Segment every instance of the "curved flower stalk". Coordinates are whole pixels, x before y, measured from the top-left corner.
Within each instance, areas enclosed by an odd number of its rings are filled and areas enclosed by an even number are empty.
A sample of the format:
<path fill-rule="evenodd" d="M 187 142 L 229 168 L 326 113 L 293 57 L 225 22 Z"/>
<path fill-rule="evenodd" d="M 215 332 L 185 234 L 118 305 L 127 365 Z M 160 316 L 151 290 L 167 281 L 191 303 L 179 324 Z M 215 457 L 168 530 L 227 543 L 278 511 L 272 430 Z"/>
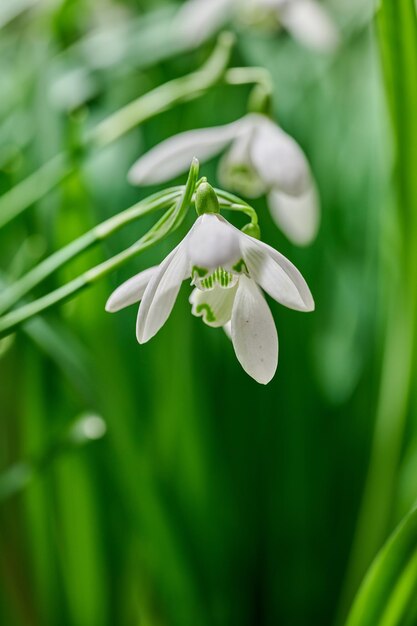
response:
<path fill-rule="evenodd" d="M 202 162 L 228 149 L 219 166 L 219 179 L 224 186 L 248 197 L 257 197 L 267 193 L 268 203 L 273 219 L 291 241 L 299 245 L 308 245 L 315 237 L 318 229 L 320 208 L 317 189 L 306 158 L 298 143 L 264 114 L 250 113 L 238 121 L 221 126 L 188 131 L 172 137 L 150 150 L 133 165 L 128 175 L 130 182 L 137 185 L 162 183 L 187 170 L 191 158 L 196 155 Z"/>
<path fill-rule="evenodd" d="M 314 302 L 308 286 L 300 273 L 290 261 L 271 247 L 237 229 L 218 213 L 218 201 L 212 188 L 206 183 L 202 183 L 196 193 L 196 208 L 199 213 L 203 212 L 183 240 L 159 265 L 138 274 L 119 286 L 107 301 L 106 310 L 112 313 L 141 300 L 137 320 L 136 333 L 138 342 L 142 344 L 150 340 L 166 322 L 171 312 L 183 281 L 190 278 L 194 289 L 190 297 L 193 314 L 202 318 L 207 325 L 214 327 L 230 326 L 231 337 L 236 355 L 244 370 L 259 383 L 267 384 L 275 374 L 278 362 L 278 337 L 273 317 L 263 295 L 262 290 L 284 306 L 301 311 L 313 311 Z"/>
<path fill-rule="evenodd" d="M 164 215 L 138 240 L 121 252 L 91 268 L 67 283 L 31 302 L 24 303 L 0 317 L 0 339 L 10 334 L 17 328 L 39 314 L 73 297 L 82 290 L 94 284 L 102 278 L 145 250 L 151 247 L 177 229 L 182 223 L 191 205 L 197 184 L 199 164 L 196 158 L 192 160 L 186 184 L 182 187 L 164 191 L 146 199 L 101 223 L 40 263 L 2 294 L 0 301 L 0 310 L 7 311 L 32 289 L 53 273 L 94 245 L 108 238 L 122 227 L 135 221 L 144 215 L 149 214 L 161 209 L 165 209 Z M 242 207 L 242 211 L 247 212 L 247 207 Z"/>
<path fill-rule="evenodd" d="M 276 29 L 283 28 L 289 32 L 294 39 L 307 48 L 322 52 L 330 52 L 337 48 L 340 37 L 337 27 L 323 5 L 317 0 L 187 0 L 177 15 L 174 26 L 188 42 L 190 46 L 198 46 L 213 35 L 230 20 L 236 19 L 252 25 L 258 25 Z"/>

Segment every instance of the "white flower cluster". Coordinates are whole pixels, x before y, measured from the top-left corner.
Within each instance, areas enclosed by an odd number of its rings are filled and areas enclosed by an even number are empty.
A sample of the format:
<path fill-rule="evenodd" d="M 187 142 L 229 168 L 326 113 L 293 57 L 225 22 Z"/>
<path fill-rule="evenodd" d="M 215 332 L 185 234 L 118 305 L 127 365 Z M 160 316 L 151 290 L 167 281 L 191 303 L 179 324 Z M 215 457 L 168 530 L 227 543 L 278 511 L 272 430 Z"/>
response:
<path fill-rule="evenodd" d="M 109 298 L 105 309 L 112 312 L 141 301 L 137 321 L 137 338 L 139 343 L 145 343 L 157 333 L 169 317 L 183 281 L 190 278 L 194 288 L 190 296 L 193 315 L 200 317 L 207 326 L 222 327 L 231 338 L 236 355 L 244 370 L 259 383 L 266 384 L 274 377 L 278 361 L 278 337 L 274 321 L 263 292 L 287 307 L 301 311 L 313 311 L 314 302 L 306 282 L 291 262 L 274 249 L 258 240 L 257 214 L 245 232 L 238 230 L 220 215 L 218 196 L 204 179 L 197 183 L 194 199 L 199 217 L 182 242 L 157 266 L 140 273 L 121 285 Z M 273 219 L 287 237 L 296 245 L 308 245 L 315 237 L 318 229 L 320 212 L 317 189 L 307 159 L 299 145 L 265 113 L 248 113 L 237 121 L 221 126 L 192 130 L 178 134 L 164 141 L 139 158 L 129 171 L 129 181 L 137 186 L 163 183 L 186 171 L 194 158 L 205 161 L 222 153 L 217 176 L 222 186 L 247 197 L 265 196 Z M 316 0 L 188 0 L 179 11 L 175 27 L 197 45 L 211 35 L 236 13 L 240 16 L 271 16 L 302 42 L 316 48 L 329 48 L 337 44 L 337 33 L 330 19 Z M 242 204 L 228 207 L 246 211 L 242 200 Z M 264 102 L 257 110 L 267 110 Z M 265 97 L 270 95 L 267 87 Z"/>

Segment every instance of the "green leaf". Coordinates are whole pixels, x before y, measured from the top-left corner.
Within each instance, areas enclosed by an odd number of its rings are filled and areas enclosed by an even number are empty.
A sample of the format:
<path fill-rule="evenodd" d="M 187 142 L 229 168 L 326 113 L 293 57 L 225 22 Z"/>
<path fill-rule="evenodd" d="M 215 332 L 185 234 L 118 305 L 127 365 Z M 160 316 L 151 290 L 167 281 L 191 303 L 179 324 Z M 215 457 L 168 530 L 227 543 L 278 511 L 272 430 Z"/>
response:
<path fill-rule="evenodd" d="M 410 604 L 415 596 L 417 588 L 417 508 L 414 508 L 403 520 L 385 544 L 373 562 L 359 590 L 345 626 L 399 626 L 407 616 Z"/>
<path fill-rule="evenodd" d="M 197 159 L 193 159 L 186 184 L 178 200 L 141 239 L 125 250 L 104 262 L 90 269 L 65 285 L 32 302 L 12 311 L 0 319 L 0 337 L 10 334 L 13 330 L 42 312 L 73 297 L 82 290 L 94 284 L 99 280 L 142 252 L 149 248 L 175 230 L 181 225 L 192 201 L 198 176 L 199 164 Z M 104 239 L 125 224 L 132 221 L 143 214 L 142 207 L 143 202 L 138 204 L 133 212 L 133 217 L 130 213 L 131 209 L 125 210 L 123 220 L 116 216 L 110 220 L 114 224 L 103 229 L 103 225 L 99 226 L 100 234 L 96 237 L 96 241 Z M 73 243 L 78 255 L 80 251 L 76 242 L 81 240 L 83 244 L 82 249 L 91 246 L 90 233 L 70 244 L 71 254 L 70 258 L 73 258 L 72 247 Z M 61 266 L 55 262 L 54 269 Z M 63 257 L 67 260 L 64 253 L 67 248 L 64 248 Z"/>

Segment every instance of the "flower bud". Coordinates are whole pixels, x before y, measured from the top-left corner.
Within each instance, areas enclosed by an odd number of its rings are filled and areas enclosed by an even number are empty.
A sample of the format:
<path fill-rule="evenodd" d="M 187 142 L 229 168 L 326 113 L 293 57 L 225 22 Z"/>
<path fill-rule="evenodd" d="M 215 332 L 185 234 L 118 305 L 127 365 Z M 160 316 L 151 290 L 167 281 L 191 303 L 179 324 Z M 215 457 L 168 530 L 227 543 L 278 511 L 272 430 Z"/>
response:
<path fill-rule="evenodd" d="M 220 213 L 219 204 L 217 196 L 214 190 L 211 185 L 207 182 L 202 182 L 198 187 L 195 194 L 195 204 L 196 210 L 198 215 L 202 215 L 206 213 Z"/>

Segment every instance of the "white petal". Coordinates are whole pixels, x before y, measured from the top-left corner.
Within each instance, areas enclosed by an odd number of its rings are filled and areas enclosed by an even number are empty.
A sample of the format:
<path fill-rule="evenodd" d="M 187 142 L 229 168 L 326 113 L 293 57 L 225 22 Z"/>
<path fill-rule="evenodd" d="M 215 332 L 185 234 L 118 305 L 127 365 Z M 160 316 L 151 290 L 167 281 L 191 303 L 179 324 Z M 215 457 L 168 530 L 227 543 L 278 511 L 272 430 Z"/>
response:
<path fill-rule="evenodd" d="M 211 270 L 221 267 L 229 269 L 241 259 L 240 244 L 240 232 L 229 224 L 225 219 L 218 215 L 214 214 L 205 214 L 198 219 L 188 239 L 187 243 L 188 255 L 191 267 L 196 267 Z"/>
<path fill-rule="evenodd" d="M 176 135 L 159 144 L 137 160 L 128 173 L 129 182 L 136 185 L 147 184 L 157 184 L 171 179 L 188 169 L 193 158 L 197 157 L 200 161 L 205 161 L 217 154 L 233 140 L 240 128 L 240 121 L 221 126 L 188 131 Z"/>
<path fill-rule="evenodd" d="M 315 239 L 318 230 L 320 218 L 320 207 L 318 194 L 314 182 L 309 190 L 299 197 L 290 196 L 279 191 L 273 191 L 269 194 L 268 201 L 271 214 L 274 220 L 278 226 L 292 242 L 298 245 L 307 245 Z"/>
<path fill-rule="evenodd" d="M 105 308 L 106 312 L 116 312 L 128 306 L 140 301 L 150 280 L 158 269 L 158 265 L 143 271 L 132 277 L 123 283 L 112 293 L 107 301 Z"/>
<path fill-rule="evenodd" d="M 259 383 L 266 384 L 272 379 L 277 368 L 278 360 L 278 337 L 273 317 L 267 304 L 261 292 L 254 282 L 243 275 L 239 283 L 232 314 L 231 327 L 232 340 L 236 355 L 244 370 Z"/>
<path fill-rule="evenodd" d="M 231 321 L 228 321 L 223 327 L 223 329 L 226 335 L 229 339 L 230 340 L 232 339 L 231 330 Z"/>
<path fill-rule="evenodd" d="M 340 41 L 339 33 L 336 26 L 324 8 L 316 0 L 299 0 L 289 3 L 285 6 L 280 15 L 281 22 L 292 35 L 297 40 L 303 45 L 309 48 L 324 52 L 334 50 L 338 45 Z"/>
<path fill-rule="evenodd" d="M 273 298 L 280 303 L 292 309 L 303 311 L 314 311 L 314 302 L 310 291 L 306 282 L 299 271 L 288 259 L 271 247 L 264 243 L 242 234 L 242 240 L 241 245 L 243 256 L 251 277 Z"/>
<path fill-rule="evenodd" d="M 192 292 L 189 300 L 192 305 L 192 314 L 197 317 L 202 317 L 204 322 L 208 325 L 214 327 L 220 327 L 229 322 L 231 318 L 233 305 L 237 286 L 230 288 L 224 288 L 217 286 L 210 290 L 206 291 L 202 291 L 196 288 Z"/>
<path fill-rule="evenodd" d="M 234 0 L 187 0 L 178 12 L 173 25 L 174 31 L 192 47 L 198 46 L 214 34 L 222 26 L 227 22 L 233 8 Z"/>
<path fill-rule="evenodd" d="M 278 126 L 263 116 L 259 116 L 260 122 L 252 143 L 251 154 L 252 163 L 267 186 L 278 188 L 288 194 L 293 195 L 300 195 L 308 189 L 311 183 L 311 178 L 309 165 L 303 151 L 293 138 L 286 133 Z"/>
<path fill-rule="evenodd" d="M 187 236 L 182 241 L 166 258 L 161 264 L 146 288 L 139 311 L 137 322 L 137 339 L 139 343 L 145 343 L 155 335 L 165 323 L 171 312 L 178 294 L 182 282 L 189 274 L 189 266 L 185 246 Z"/>

